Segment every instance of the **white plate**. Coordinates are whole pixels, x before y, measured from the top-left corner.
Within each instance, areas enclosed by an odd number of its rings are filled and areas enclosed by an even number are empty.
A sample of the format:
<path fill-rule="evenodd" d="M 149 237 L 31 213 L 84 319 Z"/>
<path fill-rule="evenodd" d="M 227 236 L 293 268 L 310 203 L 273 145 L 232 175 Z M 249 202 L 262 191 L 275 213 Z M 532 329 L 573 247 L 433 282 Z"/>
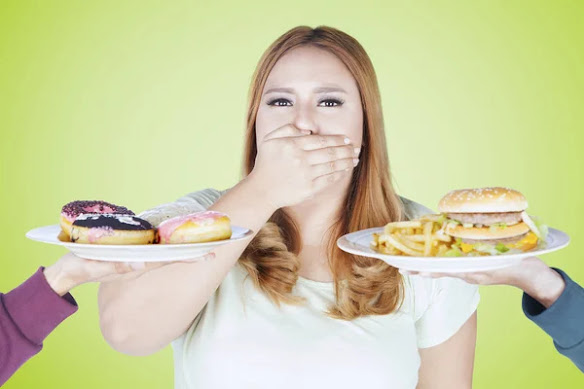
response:
<path fill-rule="evenodd" d="M 84 244 L 69 242 L 65 242 L 58 239 L 58 236 L 61 231 L 60 225 L 49 225 L 51 226 L 40 227 L 27 232 L 26 237 L 32 240 L 52 244 L 64 246 L 76 255 L 83 258 L 107 261 L 138 262 L 172 261 L 192 259 L 202 256 L 217 247 L 225 244 L 244 239 L 252 234 L 252 230 L 236 226 L 232 226 L 232 235 L 230 239 L 209 242 L 188 244 L 157 244 L 135 245 L 112 245 Z"/>
<path fill-rule="evenodd" d="M 422 257 L 387 255 L 379 253 L 370 248 L 370 243 L 373 239 L 372 233 L 383 234 L 383 227 L 377 227 L 346 234 L 337 240 L 337 245 L 346 252 L 357 255 L 377 258 L 397 268 L 412 271 L 435 272 L 447 272 L 454 273 L 492 270 L 510 266 L 517 263 L 523 258 L 531 256 L 536 256 L 558 250 L 567 246 L 570 239 L 566 233 L 549 227 L 547 243 L 543 249 L 538 249 L 526 252 L 506 255 L 471 257 Z"/>

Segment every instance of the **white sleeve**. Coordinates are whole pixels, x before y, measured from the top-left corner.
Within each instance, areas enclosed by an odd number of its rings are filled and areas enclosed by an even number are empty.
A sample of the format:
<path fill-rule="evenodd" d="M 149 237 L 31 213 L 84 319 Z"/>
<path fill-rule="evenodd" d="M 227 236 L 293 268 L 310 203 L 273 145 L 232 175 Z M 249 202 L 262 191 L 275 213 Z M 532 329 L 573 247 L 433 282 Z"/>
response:
<path fill-rule="evenodd" d="M 173 202 L 162 204 L 142 212 L 137 216 L 148 221 L 156 227 L 163 221 L 180 215 L 186 215 L 190 213 L 205 211 L 208 208 L 229 189 L 223 190 L 222 191 L 212 188 L 207 188 L 199 191 L 192 192 L 184 196 Z"/>
<path fill-rule="evenodd" d="M 444 342 L 454 335 L 471 316 L 477 309 L 480 299 L 477 285 L 469 284 L 459 279 L 453 278 L 438 278 L 432 280 L 432 284 L 427 307 L 421 315 L 416 321 L 417 344 L 419 348 L 425 348 L 434 346 Z"/>

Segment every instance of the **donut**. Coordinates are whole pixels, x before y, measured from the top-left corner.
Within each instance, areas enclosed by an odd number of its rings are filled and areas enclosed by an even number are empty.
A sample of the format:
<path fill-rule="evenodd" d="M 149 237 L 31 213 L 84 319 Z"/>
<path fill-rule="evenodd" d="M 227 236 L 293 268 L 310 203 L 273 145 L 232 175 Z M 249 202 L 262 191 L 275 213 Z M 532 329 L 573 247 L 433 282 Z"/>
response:
<path fill-rule="evenodd" d="M 115 214 L 134 215 L 134 212 L 126 208 L 102 201 L 92 200 L 94 201 L 74 201 L 67 204 L 62 207 L 60 218 L 60 225 L 62 230 L 59 239 L 67 241 L 70 241 L 71 231 L 71 225 L 79 215 L 86 213 L 99 214 L 106 213 Z"/>
<path fill-rule="evenodd" d="M 120 245 L 126 245 L 147 244 L 154 243 L 155 239 L 155 228 L 147 221 L 132 215 L 120 214 L 80 214 L 72 224 L 71 231 L 71 241 L 77 243 Z"/>
<path fill-rule="evenodd" d="M 229 239 L 232 234 L 230 219 L 226 214 L 215 211 L 203 211 L 182 216 L 178 216 L 164 221 L 158 227 L 158 233 L 159 243 L 164 244 L 197 243 Z"/>

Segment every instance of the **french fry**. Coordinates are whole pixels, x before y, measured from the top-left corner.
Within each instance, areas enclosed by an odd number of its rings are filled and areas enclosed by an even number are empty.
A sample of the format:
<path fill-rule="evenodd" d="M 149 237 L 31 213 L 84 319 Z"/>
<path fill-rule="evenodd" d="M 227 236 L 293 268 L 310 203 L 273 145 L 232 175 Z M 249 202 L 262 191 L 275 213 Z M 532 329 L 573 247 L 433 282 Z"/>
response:
<path fill-rule="evenodd" d="M 392 222 L 385 225 L 384 229 L 384 233 L 386 234 L 390 234 L 394 229 L 407 228 L 412 228 L 421 227 L 421 222 L 419 221 L 403 221 L 401 222 Z"/>
<path fill-rule="evenodd" d="M 413 242 L 425 242 L 425 236 L 421 234 L 416 234 L 412 235 L 408 235 L 404 236 L 404 237 Z"/>
<path fill-rule="evenodd" d="M 387 237 L 389 242 L 396 248 L 405 253 L 411 256 L 419 256 L 421 253 L 421 251 L 414 250 L 408 247 L 398 240 L 397 236 L 395 235 L 388 235 Z"/>
<path fill-rule="evenodd" d="M 385 225 L 382 233 L 374 233 L 371 243 L 371 247 L 377 251 L 385 254 L 394 255 L 425 256 L 443 256 L 451 247 L 453 240 L 450 235 L 445 234 L 444 219 L 442 215 L 430 214 L 414 220 L 388 223 Z"/>
<path fill-rule="evenodd" d="M 431 252 L 432 246 L 432 235 L 433 223 L 434 222 L 430 221 L 424 225 L 424 236 L 425 240 L 424 251 L 424 256 L 429 256 Z"/>
<path fill-rule="evenodd" d="M 410 235 L 407 235 L 395 234 L 396 239 L 402 243 L 406 246 L 414 250 L 419 251 L 423 251 L 425 246 L 424 243 L 415 242 L 410 240 Z"/>
<path fill-rule="evenodd" d="M 436 255 L 439 256 L 444 256 L 444 255 L 449 249 L 450 248 L 446 245 L 440 245 L 438 248 Z"/>

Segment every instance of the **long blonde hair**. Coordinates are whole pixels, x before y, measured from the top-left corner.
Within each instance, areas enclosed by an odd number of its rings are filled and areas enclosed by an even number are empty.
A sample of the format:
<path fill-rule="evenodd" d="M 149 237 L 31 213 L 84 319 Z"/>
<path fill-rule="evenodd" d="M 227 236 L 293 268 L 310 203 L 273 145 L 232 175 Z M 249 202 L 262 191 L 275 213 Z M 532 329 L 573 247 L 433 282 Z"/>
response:
<path fill-rule="evenodd" d="M 337 56 L 349 70 L 355 79 L 360 93 L 363 112 L 363 138 L 359 163 L 355 169 L 339 216 L 327 231 L 327 251 L 328 261 L 334 278 L 336 302 L 326 313 L 333 318 L 349 320 L 362 316 L 388 314 L 399 308 L 403 293 L 403 282 L 399 271 L 378 259 L 353 255 L 340 250 L 335 243 L 345 233 L 383 225 L 388 222 L 404 219 L 403 206 L 392 185 L 389 166 L 379 90 L 373 66 L 363 47 L 351 36 L 334 28 L 321 26 L 314 29 L 306 26 L 300 26 L 290 30 L 277 39 L 264 53 L 255 70 L 250 87 L 243 167 L 244 178 L 253 170 L 257 152 L 256 139 L 256 117 L 267 77 L 277 61 L 287 52 L 297 47 L 310 45 L 327 51 Z M 275 212 L 250 243 L 239 259 L 256 286 L 268 296 L 279 307 L 281 303 L 302 304 L 304 299 L 291 293 L 298 278 L 299 260 L 297 256 L 302 246 L 299 229 L 291 216 L 282 208 Z"/>

